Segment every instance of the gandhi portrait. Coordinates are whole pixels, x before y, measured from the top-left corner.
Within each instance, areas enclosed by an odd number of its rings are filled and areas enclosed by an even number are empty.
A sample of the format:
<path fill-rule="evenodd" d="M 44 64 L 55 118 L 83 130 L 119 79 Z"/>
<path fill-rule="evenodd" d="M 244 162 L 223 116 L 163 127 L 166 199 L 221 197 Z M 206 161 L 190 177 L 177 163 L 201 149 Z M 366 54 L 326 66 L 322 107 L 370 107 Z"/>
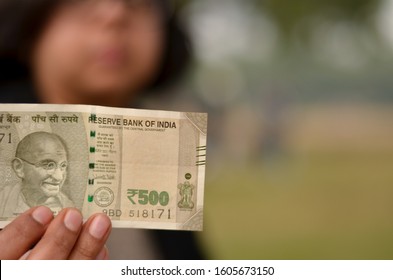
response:
<path fill-rule="evenodd" d="M 73 207 L 74 203 L 62 192 L 62 190 L 67 174 L 68 158 L 66 146 L 61 138 L 56 134 L 44 132 L 35 132 L 24 137 L 17 145 L 15 156 L 11 163 L 13 171 L 20 180 L 16 185 L 5 188 L 0 196 L 1 207 L 0 211 L 3 217 L 11 217 L 19 214 L 32 207 L 43 205 L 49 207 L 56 215 L 62 208 L 69 207 Z"/>

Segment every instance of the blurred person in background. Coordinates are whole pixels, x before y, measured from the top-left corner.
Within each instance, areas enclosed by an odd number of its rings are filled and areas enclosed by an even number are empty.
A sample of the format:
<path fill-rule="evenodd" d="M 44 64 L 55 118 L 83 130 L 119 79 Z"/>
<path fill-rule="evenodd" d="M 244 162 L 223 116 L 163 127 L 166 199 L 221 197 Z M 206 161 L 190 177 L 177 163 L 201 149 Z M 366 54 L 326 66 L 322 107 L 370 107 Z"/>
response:
<path fill-rule="evenodd" d="M 159 92 L 162 87 L 171 83 L 183 72 L 190 58 L 187 36 L 179 27 L 170 2 L 163 0 L 43 0 L 28 1 L 24 0 L 2 0 L 0 4 L 0 103 L 9 103 L 91 104 L 124 107 L 137 107 L 141 92 Z M 74 231 L 68 244 L 70 250 L 62 255 L 40 254 L 41 250 L 54 251 L 61 230 L 70 235 L 61 222 L 74 209 L 66 209 L 53 220 L 42 206 L 30 210 L 12 223 L 0 234 L 1 258 L 18 258 L 35 244 L 33 258 L 86 258 L 81 252 L 88 243 L 93 248 L 87 258 L 106 258 L 109 252 L 103 247 L 111 228 L 104 232 L 103 227 L 109 221 L 102 215 L 93 216 L 81 229 L 74 214 Z M 192 234 L 188 232 L 134 230 L 132 229 L 113 230 L 107 243 L 112 258 L 119 259 L 200 259 L 202 256 Z M 93 239 L 90 228 L 101 229 L 100 239 Z M 25 234 L 24 238 L 30 242 L 22 244 L 15 241 L 20 234 Z M 101 219 L 101 225 L 94 221 L 97 216 Z M 43 241 L 52 239 L 52 243 Z"/>

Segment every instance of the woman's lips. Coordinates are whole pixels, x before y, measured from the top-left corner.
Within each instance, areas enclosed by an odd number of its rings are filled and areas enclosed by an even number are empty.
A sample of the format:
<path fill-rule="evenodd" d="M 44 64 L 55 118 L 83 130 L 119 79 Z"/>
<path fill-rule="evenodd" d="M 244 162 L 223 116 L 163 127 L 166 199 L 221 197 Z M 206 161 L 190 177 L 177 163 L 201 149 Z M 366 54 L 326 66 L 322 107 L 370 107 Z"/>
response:
<path fill-rule="evenodd" d="M 114 48 L 108 48 L 98 52 L 97 56 L 96 57 L 96 61 L 101 65 L 107 66 L 110 67 L 118 67 L 123 65 L 126 61 L 126 52 L 121 48 L 116 47 Z"/>

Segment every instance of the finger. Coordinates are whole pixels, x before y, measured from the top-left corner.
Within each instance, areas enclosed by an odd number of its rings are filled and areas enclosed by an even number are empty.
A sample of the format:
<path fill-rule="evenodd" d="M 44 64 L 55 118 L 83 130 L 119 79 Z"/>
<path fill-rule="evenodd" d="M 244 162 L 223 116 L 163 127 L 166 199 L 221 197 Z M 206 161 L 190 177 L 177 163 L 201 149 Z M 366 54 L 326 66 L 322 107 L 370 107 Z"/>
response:
<path fill-rule="evenodd" d="M 83 227 L 82 231 L 76 244 L 70 256 L 70 259 L 88 259 L 93 260 L 97 258 L 103 249 L 111 231 L 111 221 L 106 215 L 102 214 L 96 214 L 87 221 Z"/>
<path fill-rule="evenodd" d="M 44 234 L 49 224 L 53 218 L 52 212 L 46 207 L 41 206 L 30 209 L 18 217 L 0 232 L 0 259 L 18 259 L 36 244 Z"/>
<path fill-rule="evenodd" d="M 101 250 L 99 254 L 97 255 L 96 260 L 108 260 L 109 258 L 109 252 L 106 246 L 104 246 Z"/>
<path fill-rule="evenodd" d="M 67 259 L 77 240 L 82 227 L 82 216 L 77 209 L 70 208 L 62 210 L 49 226 L 43 237 L 32 250 L 27 259 Z"/>
<path fill-rule="evenodd" d="M 27 259 L 31 252 L 31 250 L 30 250 L 28 251 L 24 254 L 24 255 L 19 258 L 19 260 L 27 260 Z"/>

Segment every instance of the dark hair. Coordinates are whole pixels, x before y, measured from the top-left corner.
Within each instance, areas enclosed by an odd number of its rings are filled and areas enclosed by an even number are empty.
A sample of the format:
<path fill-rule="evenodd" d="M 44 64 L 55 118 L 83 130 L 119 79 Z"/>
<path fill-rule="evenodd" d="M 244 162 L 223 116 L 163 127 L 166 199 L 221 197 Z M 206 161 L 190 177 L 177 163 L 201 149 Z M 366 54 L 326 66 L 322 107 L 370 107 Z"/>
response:
<path fill-rule="evenodd" d="M 0 83 L 30 80 L 30 75 L 28 65 L 28 56 L 38 37 L 47 23 L 48 19 L 54 10 L 63 0 L 0 0 Z M 162 61 L 158 74 L 149 87 L 156 88 L 170 84 L 183 73 L 191 58 L 191 49 L 190 42 L 187 35 L 179 24 L 176 14 L 170 6 L 169 1 L 165 0 L 155 0 L 159 3 L 167 17 L 164 29 L 166 37 L 166 44 Z"/>

